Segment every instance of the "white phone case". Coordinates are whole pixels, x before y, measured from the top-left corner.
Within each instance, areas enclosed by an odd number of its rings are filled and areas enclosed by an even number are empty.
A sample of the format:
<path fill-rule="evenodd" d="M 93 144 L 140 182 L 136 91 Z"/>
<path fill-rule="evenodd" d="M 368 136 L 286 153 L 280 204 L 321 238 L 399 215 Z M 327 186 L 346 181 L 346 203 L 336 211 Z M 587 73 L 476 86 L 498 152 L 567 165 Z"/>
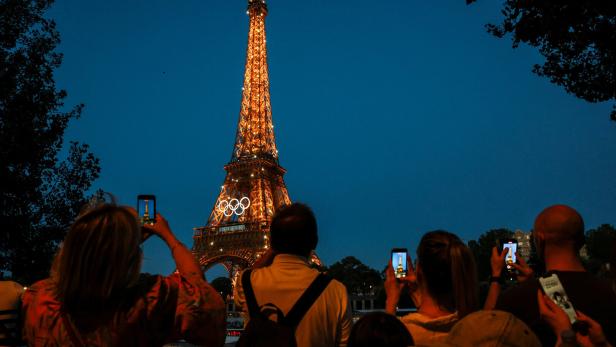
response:
<path fill-rule="evenodd" d="M 552 273 L 549 277 L 540 277 L 539 281 L 545 293 L 549 298 L 566 312 L 572 325 L 576 320 L 576 314 L 572 304 L 569 299 L 557 275 Z"/>

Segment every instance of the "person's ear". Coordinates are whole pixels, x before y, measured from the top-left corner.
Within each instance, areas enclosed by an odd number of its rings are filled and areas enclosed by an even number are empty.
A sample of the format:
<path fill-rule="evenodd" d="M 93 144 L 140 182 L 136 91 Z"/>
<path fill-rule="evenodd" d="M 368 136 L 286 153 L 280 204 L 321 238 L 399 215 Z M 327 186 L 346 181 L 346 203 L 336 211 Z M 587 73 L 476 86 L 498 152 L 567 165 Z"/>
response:
<path fill-rule="evenodd" d="M 543 255 L 545 242 L 544 243 L 545 235 L 545 234 L 535 229 L 534 231 L 533 229 L 533 239 L 536 251 L 540 259 L 544 259 L 544 253 Z"/>

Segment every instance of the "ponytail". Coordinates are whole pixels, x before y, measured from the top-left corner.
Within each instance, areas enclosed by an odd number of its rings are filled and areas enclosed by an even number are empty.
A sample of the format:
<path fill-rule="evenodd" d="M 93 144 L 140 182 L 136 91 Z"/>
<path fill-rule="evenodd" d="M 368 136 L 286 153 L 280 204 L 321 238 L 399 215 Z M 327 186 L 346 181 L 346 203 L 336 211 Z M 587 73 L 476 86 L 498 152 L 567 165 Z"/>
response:
<path fill-rule="evenodd" d="M 443 308 L 449 311 L 457 311 L 460 318 L 478 309 L 478 291 L 476 267 L 473 256 L 469 248 L 454 234 L 440 230 L 426 233 L 422 238 L 417 251 L 419 264 L 422 270 L 417 279 L 425 285 L 429 295 Z"/>
<path fill-rule="evenodd" d="M 478 291 L 476 267 L 472 253 L 468 247 L 458 240 L 458 242 L 453 242 L 450 247 L 451 275 L 454 303 L 455 301 L 455 308 L 460 318 L 465 316 L 470 313 L 474 312 L 478 307 Z"/>

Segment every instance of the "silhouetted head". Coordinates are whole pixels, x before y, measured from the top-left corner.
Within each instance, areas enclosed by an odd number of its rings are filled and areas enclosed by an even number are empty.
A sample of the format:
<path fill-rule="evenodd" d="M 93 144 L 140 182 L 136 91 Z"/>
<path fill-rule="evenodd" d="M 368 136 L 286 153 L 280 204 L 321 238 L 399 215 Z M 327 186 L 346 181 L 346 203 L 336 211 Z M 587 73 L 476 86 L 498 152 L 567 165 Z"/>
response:
<path fill-rule="evenodd" d="M 432 298 L 444 309 L 452 312 L 456 310 L 461 318 L 476 310 L 478 306 L 478 291 L 476 267 L 473 255 L 469 248 L 455 235 L 446 231 L 439 231 L 427 232 L 422 238 L 417 250 L 417 269 L 418 283 L 425 288 Z"/>
<path fill-rule="evenodd" d="M 140 273 L 141 259 L 141 230 L 135 214 L 127 207 L 122 207 L 107 203 L 91 209 L 80 215 L 70 227 L 62 245 L 54 261 L 51 277 L 55 282 L 57 295 L 66 310 L 70 312 L 85 308 L 98 309 L 103 308 L 115 294 L 117 294 L 136 283 Z"/>
<path fill-rule="evenodd" d="M 574 209 L 565 205 L 554 205 L 543 210 L 537 217 L 535 221 L 533 235 L 540 256 L 544 256 L 544 251 L 546 246 L 551 246 L 564 249 L 568 249 L 577 254 L 583 245 L 585 240 L 584 231 L 584 223 L 580 214 Z"/>
<path fill-rule="evenodd" d="M 383 312 L 373 312 L 364 316 L 355 323 L 351 331 L 348 343 L 348 347 L 372 347 L 376 346 L 383 347 L 405 347 L 414 345 L 413 339 L 408 330 L 402 322 L 394 316 Z"/>
<path fill-rule="evenodd" d="M 318 240 L 316 219 L 312 211 L 307 205 L 299 203 L 294 203 L 278 210 L 272 219 L 271 230 L 271 245 L 274 251 L 279 254 L 283 253 L 303 256 L 307 258 L 316 247 Z"/>

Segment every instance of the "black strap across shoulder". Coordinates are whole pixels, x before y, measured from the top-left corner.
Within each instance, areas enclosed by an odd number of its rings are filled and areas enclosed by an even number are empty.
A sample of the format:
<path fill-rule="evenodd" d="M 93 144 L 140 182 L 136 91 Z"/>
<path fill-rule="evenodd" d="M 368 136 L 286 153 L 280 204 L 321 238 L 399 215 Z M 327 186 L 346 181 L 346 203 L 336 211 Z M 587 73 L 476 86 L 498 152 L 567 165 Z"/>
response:
<path fill-rule="evenodd" d="M 327 275 L 320 273 L 300 297 L 285 317 L 284 324 L 288 326 L 295 327 L 298 325 L 303 317 L 312 305 L 326 288 L 333 278 Z M 251 269 L 247 269 L 242 276 L 242 286 L 245 296 L 250 317 L 253 318 L 260 313 L 260 311 L 250 280 Z"/>
<path fill-rule="evenodd" d="M 320 273 L 301 296 L 285 317 L 285 324 L 292 327 L 296 327 L 300 322 L 306 313 L 332 280 L 333 278 L 322 273 Z"/>
<path fill-rule="evenodd" d="M 256 300 L 250 279 L 250 276 L 252 272 L 252 269 L 247 269 L 242 275 L 242 287 L 244 292 L 250 318 L 253 318 L 260 313 L 260 310 Z"/>

